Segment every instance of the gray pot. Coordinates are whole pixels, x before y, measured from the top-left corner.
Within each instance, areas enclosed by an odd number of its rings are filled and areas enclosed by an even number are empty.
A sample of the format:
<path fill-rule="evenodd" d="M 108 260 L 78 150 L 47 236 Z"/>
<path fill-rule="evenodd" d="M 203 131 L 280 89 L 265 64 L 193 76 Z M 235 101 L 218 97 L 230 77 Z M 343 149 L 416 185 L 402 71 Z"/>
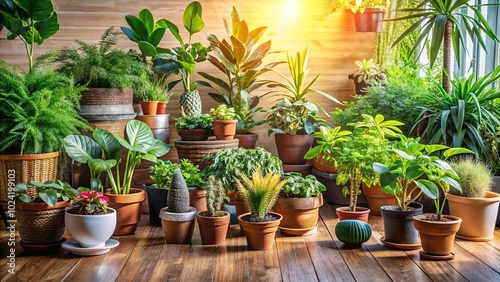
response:
<path fill-rule="evenodd" d="M 409 206 L 415 208 L 414 210 L 406 211 L 400 211 L 397 206 L 382 206 L 381 211 L 383 219 L 385 235 L 385 240 L 388 242 L 398 244 L 418 244 L 418 232 L 415 228 L 413 224 L 413 216 L 418 215 L 423 213 L 423 206 L 419 203 L 414 202 L 409 204 Z"/>

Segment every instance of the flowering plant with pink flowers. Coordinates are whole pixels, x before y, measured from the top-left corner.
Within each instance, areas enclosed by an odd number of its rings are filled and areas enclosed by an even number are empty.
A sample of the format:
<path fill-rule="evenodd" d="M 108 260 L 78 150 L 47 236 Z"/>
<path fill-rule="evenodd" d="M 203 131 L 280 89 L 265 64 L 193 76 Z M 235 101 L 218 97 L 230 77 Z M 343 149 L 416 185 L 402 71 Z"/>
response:
<path fill-rule="evenodd" d="M 98 192 L 93 190 L 87 191 L 81 191 L 77 198 L 72 205 L 68 210 L 69 213 L 85 215 L 91 215 L 108 214 L 108 197 L 104 196 L 102 192 Z"/>

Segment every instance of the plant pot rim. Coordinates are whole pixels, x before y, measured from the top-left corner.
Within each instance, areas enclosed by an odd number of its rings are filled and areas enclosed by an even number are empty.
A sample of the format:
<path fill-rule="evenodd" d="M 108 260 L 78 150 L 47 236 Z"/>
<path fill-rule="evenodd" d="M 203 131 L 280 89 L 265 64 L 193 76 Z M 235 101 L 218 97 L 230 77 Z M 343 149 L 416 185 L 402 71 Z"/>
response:
<path fill-rule="evenodd" d="M 197 214 L 197 210 L 193 207 L 189 207 L 189 208 L 188 212 L 182 213 L 175 213 L 169 212 L 167 211 L 168 207 L 164 207 L 160 211 L 159 217 L 163 220 L 180 222 L 178 221 L 190 221 L 195 219 Z"/>
<path fill-rule="evenodd" d="M 39 211 L 56 209 L 60 209 L 68 207 L 72 204 L 72 200 L 68 201 L 57 201 L 55 206 L 51 206 L 47 204 L 44 202 L 30 202 L 28 203 L 24 202 L 20 202 L 19 204 L 22 211 Z"/>
<path fill-rule="evenodd" d="M 51 158 L 58 157 L 60 154 L 59 150 L 54 152 L 45 153 L 31 154 L 0 154 L 0 160 L 34 160 Z"/>
<path fill-rule="evenodd" d="M 145 199 L 146 195 L 146 191 L 142 189 L 138 188 L 130 188 L 130 193 L 128 194 L 122 194 L 106 193 L 106 192 L 103 194 L 109 198 L 113 198 L 115 203 L 130 203 L 141 202 Z"/>
<path fill-rule="evenodd" d="M 482 198 L 475 198 L 460 196 L 459 195 L 447 194 L 447 200 L 450 201 L 454 202 L 471 204 L 492 203 L 499 202 L 500 200 L 500 194 L 493 192 L 489 191 L 486 193 L 486 197 Z"/>
<path fill-rule="evenodd" d="M 338 207 L 337 206 L 336 211 L 340 211 L 346 213 L 369 213 L 370 211 L 370 209 L 368 208 L 356 206 L 356 211 L 349 211 L 350 207 L 348 205 L 347 207 L 343 206 L 344 207 Z"/>
<path fill-rule="evenodd" d="M 423 209 L 423 205 L 421 203 L 415 202 L 411 202 L 408 206 L 411 204 L 415 204 L 419 205 L 419 207 L 413 210 L 405 210 L 407 211 L 401 210 L 397 210 L 389 209 L 389 207 L 398 207 L 399 209 L 399 206 L 395 205 L 387 205 L 379 207 L 385 211 L 390 212 L 403 212 L 401 213 L 410 212 L 414 212 L 412 211 Z"/>
<path fill-rule="evenodd" d="M 211 122 L 214 123 L 227 123 L 231 124 L 236 123 L 239 121 L 237 120 L 215 120 Z"/>
<path fill-rule="evenodd" d="M 66 210 L 65 213 L 71 216 L 78 217 L 95 217 L 93 216 L 100 217 L 111 216 L 111 215 L 116 213 L 116 210 L 110 207 L 106 208 L 111 211 L 111 212 L 104 214 L 100 214 L 86 215 L 70 213 Z"/>
<path fill-rule="evenodd" d="M 207 211 L 199 211 L 198 213 L 197 211 L 196 217 L 205 218 L 215 218 L 213 219 L 220 218 L 224 218 L 228 216 L 230 216 L 229 212 L 225 211 L 220 211 L 224 213 L 224 216 L 215 216 L 217 217 L 205 216 L 204 216 L 200 214 Z"/>
<path fill-rule="evenodd" d="M 321 193 L 320 195 L 315 197 L 303 198 L 295 197 L 291 198 L 279 197 L 275 204 L 273 208 L 284 209 L 291 209 L 302 210 L 315 209 L 321 207 L 323 204 L 323 197 Z"/>
<path fill-rule="evenodd" d="M 260 222 L 255 222 L 247 221 L 243 219 L 242 218 L 247 215 L 251 215 L 251 212 L 247 212 L 249 213 L 240 214 L 242 215 L 238 216 L 238 220 L 246 223 L 253 224 L 262 225 L 279 221 L 281 221 L 283 217 L 282 216 L 281 214 L 274 212 L 269 212 L 269 214 L 274 214 L 272 215 L 278 216 L 278 219 L 272 221 Z"/>
<path fill-rule="evenodd" d="M 450 219 L 451 221 L 446 222 L 442 221 L 433 221 L 423 220 L 423 218 L 425 218 L 429 216 L 435 215 L 435 213 L 424 213 L 422 214 L 413 216 L 413 220 L 419 221 L 424 223 L 435 224 L 455 224 L 463 221 L 462 220 L 462 219 L 456 216 L 448 215 L 443 214 L 442 217 Z"/>

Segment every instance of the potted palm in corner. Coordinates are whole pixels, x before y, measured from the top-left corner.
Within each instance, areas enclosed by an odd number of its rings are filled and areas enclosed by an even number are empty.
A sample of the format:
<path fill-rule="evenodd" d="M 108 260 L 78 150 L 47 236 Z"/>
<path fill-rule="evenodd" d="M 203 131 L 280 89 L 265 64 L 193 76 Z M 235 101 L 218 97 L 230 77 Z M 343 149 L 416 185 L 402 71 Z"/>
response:
<path fill-rule="evenodd" d="M 274 238 L 282 217 L 281 214 L 269 212 L 277 201 L 280 191 L 286 182 L 281 179 L 281 175 L 271 173 L 263 176 L 259 167 L 252 173 L 251 178 L 241 174 L 241 180 L 235 179 L 243 199 L 250 209 L 250 213 L 241 214 L 238 218 L 239 223 L 245 234 L 249 249 L 264 250 L 272 248 L 274 244 Z"/>
<path fill-rule="evenodd" d="M 197 216 L 197 220 L 203 245 L 211 245 L 224 243 L 230 222 L 230 216 L 228 212 L 221 210 L 226 195 L 226 191 L 221 182 L 217 181 L 214 177 L 210 177 L 206 183 L 205 188 L 206 192 L 206 210 L 198 213 Z"/>
<path fill-rule="evenodd" d="M 93 190 L 81 189 L 80 193 L 71 206 L 66 210 L 65 217 L 65 225 L 70 236 L 75 240 L 63 243 L 63 248 L 70 250 L 73 254 L 85 256 L 92 255 L 100 255 L 109 252 L 110 249 L 120 245 L 117 240 L 110 239 L 115 229 L 117 218 L 115 210 L 107 206 L 108 202 L 108 198 L 103 193 Z"/>

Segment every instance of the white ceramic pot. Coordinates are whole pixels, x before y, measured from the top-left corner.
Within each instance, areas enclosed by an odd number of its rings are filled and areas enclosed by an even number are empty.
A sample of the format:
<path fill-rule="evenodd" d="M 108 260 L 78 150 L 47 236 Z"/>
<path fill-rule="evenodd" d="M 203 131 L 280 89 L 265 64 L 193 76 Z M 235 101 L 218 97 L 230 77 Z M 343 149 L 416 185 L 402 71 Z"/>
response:
<path fill-rule="evenodd" d="M 83 248 L 104 247 L 106 241 L 111 237 L 115 229 L 117 219 L 115 210 L 108 207 L 108 209 L 111 213 L 100 215 L 85 215 L 73 214 L 66 212 L 65 215 L 65 224 L 68 231 L 72 238 L 78 242 Z"/>

